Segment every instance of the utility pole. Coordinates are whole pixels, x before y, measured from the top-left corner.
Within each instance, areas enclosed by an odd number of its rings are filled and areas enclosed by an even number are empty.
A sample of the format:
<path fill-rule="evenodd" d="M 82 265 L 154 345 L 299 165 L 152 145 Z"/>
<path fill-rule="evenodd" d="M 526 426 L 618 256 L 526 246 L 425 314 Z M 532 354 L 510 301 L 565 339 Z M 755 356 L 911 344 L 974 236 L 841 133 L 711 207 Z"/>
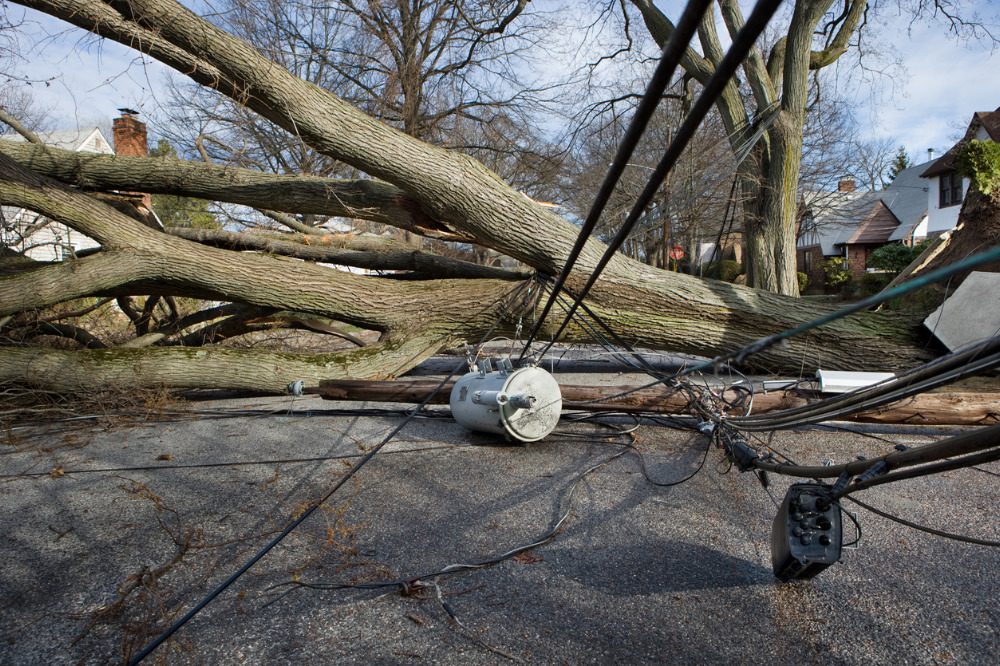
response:
<path fill-rule="evenodd" d="M 662 250 L 661 265 L 664 270 L 670 270 L 670 253 L 673 247 L 672 232 L 672 225 L 670 219 L 670 172 L 668 171 L 664 178 L 662 186 L 663 192 L 662 231 Z M 667 136 L 667 146 L 671 143 L 673 134 L 672 129 L 668 129 Z"/>

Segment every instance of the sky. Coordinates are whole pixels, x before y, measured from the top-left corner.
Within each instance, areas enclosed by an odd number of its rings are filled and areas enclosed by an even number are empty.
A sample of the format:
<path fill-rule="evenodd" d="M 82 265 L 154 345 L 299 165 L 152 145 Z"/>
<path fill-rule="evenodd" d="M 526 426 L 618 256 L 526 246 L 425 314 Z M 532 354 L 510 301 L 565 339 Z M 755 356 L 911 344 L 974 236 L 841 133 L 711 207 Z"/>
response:
<path fill-rule="evenodd" d="M 964 43 L 948 35 L 943 23 L 909 25 L 909 19 L 889 10 L 884 10 L 878 18 L 885 58 L 869 60 L 870 65 L 879 65 L 896 57 L 902 66 L 889 75 L 848 76 L 842 93 L 854 97 L 855 114 L 868 138 L 889 138 L 895 145 L 904 145 L 915 163 L 925 161 L 928 147 L 939 155 L 958 139 L 975 111 L 992 111 L 1000 106 L 1000 51 L 992 51 L 981 43 Z M 17 70 L 34 80 L 29 89 L 39 109 L 47 111 L 53 129 L 66 129 L 78 124 L 108 126 L 118 107 L 130 107 L 147 114 L 166 101 L 164 90 L 168 69 L 113 42 L 95 40 L 57 20 L 35 12 L 8 5 L 8 17 L 26 16 L 17 35 L 15 49 L 22 57 Z M 998 9 L 993 0 L 969 0 L 965 4 L 978 5 L 978 12 L 996 24 Z M 1000 25 L 994 31 L 1000 37 Z"/>

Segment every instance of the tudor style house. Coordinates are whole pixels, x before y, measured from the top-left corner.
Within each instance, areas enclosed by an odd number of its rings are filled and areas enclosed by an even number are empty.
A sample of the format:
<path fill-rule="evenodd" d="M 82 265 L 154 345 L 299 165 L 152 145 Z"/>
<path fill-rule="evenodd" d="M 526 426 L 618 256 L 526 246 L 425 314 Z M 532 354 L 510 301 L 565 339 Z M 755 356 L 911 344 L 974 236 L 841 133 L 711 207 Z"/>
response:
<path fill-rule="evenodd" d="M 940 157 L 901 171 L 889 186 L 878 192 L 857 192 L 852 179 L 842 179 L 837 192 L 806 191 L 802 195 L 802 208 L 797 245 L 798 270 L 807 274 L 811 284 L 823 284 L 823 261 L 836 257 L 846 258 L 848 270 L 857 277 L 868 271 L 867 260 L 872 251 L 889 243 L 913 244 L 954 229 L 969 183 L 958 171 L 957 157 L 962 145 L 973 139 L 1000 141 L 1000 107 L 996 111 L 975 113 L 962 140 Z"/>

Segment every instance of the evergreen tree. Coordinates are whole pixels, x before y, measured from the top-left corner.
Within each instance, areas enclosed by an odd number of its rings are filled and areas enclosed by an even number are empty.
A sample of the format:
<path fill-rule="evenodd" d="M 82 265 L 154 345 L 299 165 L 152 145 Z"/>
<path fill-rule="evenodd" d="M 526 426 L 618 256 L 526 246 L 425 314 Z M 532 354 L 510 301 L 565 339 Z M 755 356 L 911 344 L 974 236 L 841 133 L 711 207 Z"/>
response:
<path fill-rule="evenodd" d="M 901 171 L 913 165 L 904 146 L 900 145 L 897 150 L 897 152 L 888 172 L 888 177 L 889 183 L 893 181 Z"/>

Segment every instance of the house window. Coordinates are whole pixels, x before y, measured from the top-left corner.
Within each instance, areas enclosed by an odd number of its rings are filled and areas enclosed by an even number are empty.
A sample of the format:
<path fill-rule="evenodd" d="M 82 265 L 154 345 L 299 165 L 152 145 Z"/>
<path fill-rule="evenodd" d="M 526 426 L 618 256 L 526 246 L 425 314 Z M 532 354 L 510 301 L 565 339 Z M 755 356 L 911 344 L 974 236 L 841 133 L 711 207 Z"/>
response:
<path fill-rule="evenodd" d="M 957 205 L 962 202 L 962 177 L 956 170 L 942 174 L 939 178 L 939 208 L 944 208 L 950 206 Z"/>

